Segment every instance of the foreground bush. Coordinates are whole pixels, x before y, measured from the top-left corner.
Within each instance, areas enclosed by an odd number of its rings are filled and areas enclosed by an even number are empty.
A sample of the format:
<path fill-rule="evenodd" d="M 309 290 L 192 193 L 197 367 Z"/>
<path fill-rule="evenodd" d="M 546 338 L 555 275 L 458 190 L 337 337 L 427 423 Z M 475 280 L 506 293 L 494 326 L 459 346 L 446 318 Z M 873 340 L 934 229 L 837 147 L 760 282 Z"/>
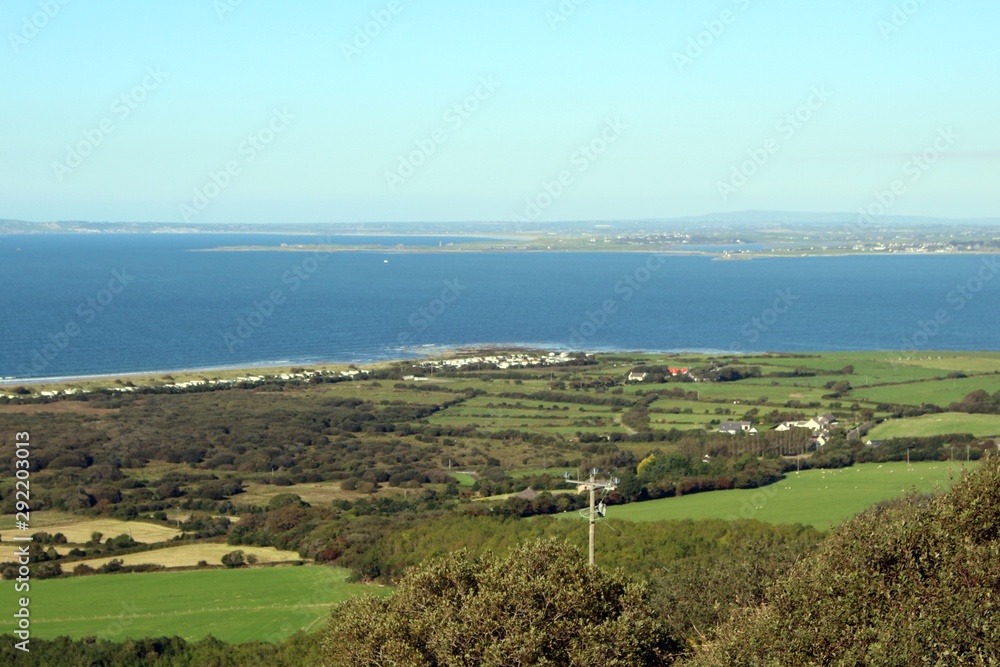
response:
<path fill-rule="evenodd" d="M 1000 461 L 992 460 L 984 463 L 956 485 L 949 494 L 929 498 L 914 497 L 868 511 L 832 534 L 813 557 L 806 559 L 769 592 L 767 603 L 747 611 L 719 631 L 719 640 L 709 645 L 688 664 L 693 666 L 754 665 L 1000 665 L 1000 475 Z"/>
<path fill-rule="evenodd" d="M 379 665 L 460 667 L 522 665 L 610 665 L 622 667 L 668 664 L 677 648 L 648 605 L 645 587 L 624 577 L 586 566 L 577 550 L 565 544 L 537 541 L 518 547 L 503 559 L 488 552 L 475 559 L 463 551 L 430 562 L 408 573 L 390 599 L 364 598 L 348 601 L 334 611 L 325 645 L 327 663 L 330 667 Z"/>

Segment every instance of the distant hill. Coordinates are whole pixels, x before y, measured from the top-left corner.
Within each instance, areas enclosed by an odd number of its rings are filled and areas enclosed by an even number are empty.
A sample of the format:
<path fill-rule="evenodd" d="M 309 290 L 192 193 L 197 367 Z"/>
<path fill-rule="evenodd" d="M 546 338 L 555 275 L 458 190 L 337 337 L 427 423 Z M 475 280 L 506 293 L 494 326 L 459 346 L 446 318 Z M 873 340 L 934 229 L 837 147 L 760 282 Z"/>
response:
<path fill-rule="evenodd" d="M 733 212 L 712 213 L 696 216 L 673 218 L 668 221 L 676 223 L 717 223 L 739 225 L 787 224 L 794 225 L 840 225 L 856 222 L 859 214 L 855 212 L 829 212 L 823 213 L 811 212 L 767 211 L 741 211 Z M 1000 218 L 982 218 L 962 219 L 920 216 L 882 215 L 877 218 L 878 224 L 882 226 L 946 225 L 955 224 L 978 226 L 983 225 L 1000 225 Z"/>

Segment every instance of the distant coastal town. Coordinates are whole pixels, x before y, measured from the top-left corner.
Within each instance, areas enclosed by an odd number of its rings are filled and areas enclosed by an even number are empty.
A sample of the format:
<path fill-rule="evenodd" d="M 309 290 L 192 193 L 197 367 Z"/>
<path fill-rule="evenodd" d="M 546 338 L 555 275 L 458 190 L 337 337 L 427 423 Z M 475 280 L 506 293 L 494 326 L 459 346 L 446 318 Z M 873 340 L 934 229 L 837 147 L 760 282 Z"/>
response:
<path fill-rule="evenodd" d="M 457 223 L 371 223 L 240 225 L 209 225 L 153 223 L 28 222 L 0 219 L 0 234 L 69 233 L 73 234 L 142 233 L 167 234 L 258 234 L 302 237 L 302 242 L 279 241 L 257 245 L 221 245 L 201 250 L 237 252 L 341 252 L 352 251 L 442 253 L 479 252 L 650 252 L 681 255 L 705 255 L 724 260 L 743 260 L 757 258 L 873 254 L 926 254 L 997 253 L 1000 247 L 993 230 L 1000 220 L 951 220 L 872 215 L 863 212 L 822 215 L 756 212 L 658 220 L 537 223 L 530 225 L 501 222 Z M 427 237 L 440 237 L 434 244 Z"/>

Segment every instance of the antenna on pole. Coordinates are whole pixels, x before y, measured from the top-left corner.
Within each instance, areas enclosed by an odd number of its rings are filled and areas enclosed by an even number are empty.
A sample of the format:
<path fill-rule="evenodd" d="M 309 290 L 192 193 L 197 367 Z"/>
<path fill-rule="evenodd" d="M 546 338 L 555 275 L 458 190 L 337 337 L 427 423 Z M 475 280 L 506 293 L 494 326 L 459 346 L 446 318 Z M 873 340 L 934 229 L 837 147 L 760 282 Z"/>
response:
<path fill-rule="evenodd" d="M 620 482 L 618 478 L 600 481 L 596 479 L 599 470 L 592 467 L 589 479 L 585 481 L 571 479 L 568 471 L 564 473 L 564 479 L 566 483 L 574 484 L 589 491 L 589 564 L 592 568 L 595 564 L 595 544 L 596 520 L 598 515 L 602 517 L 606 515 L 606 508 L 603 498 L 598 506 L 596 499 L 596 490 L 601 489 L 612 492 Z"/>

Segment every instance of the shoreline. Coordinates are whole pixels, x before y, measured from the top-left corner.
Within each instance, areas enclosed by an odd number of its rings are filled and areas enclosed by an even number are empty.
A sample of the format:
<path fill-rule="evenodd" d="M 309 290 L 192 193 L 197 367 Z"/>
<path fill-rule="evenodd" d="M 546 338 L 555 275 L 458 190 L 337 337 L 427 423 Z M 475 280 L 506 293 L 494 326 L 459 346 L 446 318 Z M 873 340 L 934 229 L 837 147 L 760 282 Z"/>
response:
<path fill-rule="evenodd" d="M 139 371 L 128 371 L 74 375 L 53 376 L 34 378 L 7 377 L 0 379 L 0 389 L 17 385 L 33 386 L 59 384 L 91 383 L 109 380 L 125 380 L 154 378 L 166 376 L 185 376 L 197 374 L 218 373 L 230 374 L 257 371 L 275 371 L 302 367 L 316 369 L 337 369 L 351 365 L 364 364 L 375 366 L 405 359 L 394 359 L 374 362 L 354 361 L 292 362 L 288 361 L 263 362 L 254 362 L 250 365 L 217 366 Z"/>
<path fill-rule="evenodd" d="M 742 352 L 703 349 L 693 350 L 646 350 L 601 348 L 574 350 L 552 344 L 513 343 L 475 343 L 450 346 L 436 345 L 410 350 L 408 354 L 401 351 L 398 356 L 373 359 L 295 361 L 291 360 L 262 361 L 245 364 L 169 369 L 129 371 L 38 377 L 0 377 L 0 389 L 18 385 L 33 386 L 59 384 L 89 383 L 110 380 L 129 380 L 135 378 L 155 378 L 169 375 L 176 376 L 202 375 L 209 373 L 247 373 L 253 371 L 273 371 L 302 367 L 312 369 L 341 369 L 352 365 L 376 367 L 407 361 L 420 361 L 437 358 L 448 358 L 465 355 L 488 353 L 533 351 L 543 353 L 558 352 L 610 355 L 624 354 L 643 355 L 682 355 L 686 354 L 748 356 L 764 354 L 789 354 L 796 355 L 800 353 Z M 815 353 L 802 353 L 807 356 Z"/>
<path fill-rule="evenodd" d="M 244 365 L 228 365 L 173 369 L 110 372 L 28 378 L 6 377 L 0 379 L 0 392 L 19 386 L 41 389 L 48 386 L 95 385 L 110 381 L 159 380 L 169 375 L 177 382 L 197 376 L 198 380 L 208 374 L 215 374 L 215 379 L 265 372 L 270 375 L 296 368 L 321 371 L 339 371 L 351 366 L 379 368 L 400 362 L 462 357 L 468 355 L 535 352 L 541 354 L 565 352 L 592 355 L 616 356 L 621 355 L 644 356 L 662 355 L 675 357 L 688 355 L 745 358 L 763 357 L 771 355 L 792 358 L 812 358 L 827 354 L 869 354 L 887 361 L 897 358 L 904 358 L 974 354 L 1000 354 L 1000 350 L 922 350 L 907 357 L 899 350 L 807 350 L 785 351 L 767 350 L 739 351 L 707 349 L 619 349 L 599 348 L 570 350 L 560 346 L 525 343 L 481 343 L 450 346 L 431 346 L 396 356 L 374 359 L 296 361 L 286 360 L 250 362 Z"/>
<path fill-rule="evenodd" d="M 628 254 L 639 253 L 677 257 L 705 257 L 720 261 L 741 261 L 789 258 L 927 256 L 987 256 L 1000 254 L 1000 248 L 987 248 L 942 252 L 935 250 L 882 250 L 860 251 L 845 247 L 836 247 L 823 251 L 789 248 L 786 241 L 764 242 L 771 246 L 764 250 L 750 250 L 737 243 L 726 249 L 724 244 L 707 243 L 723 249 L 715 250 L 686 249 L 683 244 L 671 244 L 666 249 L 655 246 L 626 246 L 608 247 L 597 244 L 590 246 L 578 245 L 582 238 L 575 236 L 562 236 L 551 239 L 532 233 L 494 234 L 467 231 L 453 232 L 334 231 L 325 233 L 297 230 L 180 230 L 166 229 L 146 231 L 123 230 L 119 231 L 41 230 L 5 232 L 4 237 L 51 235 L 188 235 L 219 235 L 244 236 L 248 235 L 310 237 L 317 239 L 333 237 L 381 237 L 397 239 L 436 238 L 454 240 L 450 245 L 353 245 L 320 243 L 285 245 L 242 245 L 205 248 L 188 248 L 186 252 L 293 252 L 413 254 L 594 253 Z M 762 245 L 760 241 L 750 245 Z"/>

